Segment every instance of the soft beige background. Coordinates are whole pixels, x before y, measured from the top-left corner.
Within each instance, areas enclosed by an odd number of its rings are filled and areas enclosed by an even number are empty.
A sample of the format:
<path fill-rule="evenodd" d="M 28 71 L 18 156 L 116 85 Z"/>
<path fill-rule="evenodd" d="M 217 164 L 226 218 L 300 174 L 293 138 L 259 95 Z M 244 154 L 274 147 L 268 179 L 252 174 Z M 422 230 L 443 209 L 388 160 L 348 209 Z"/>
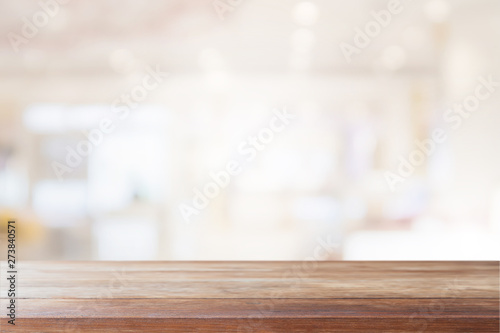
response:
<path fill-rule="evenodd" d="M 500 92 L 496 91 L 454 131 L 443 119 L 444 111 L 473 93 L 479 76 L 500 79 L 500 2 L 493 0 L 401 1 L 403 10 L 348 64 L 338 45 L 353 42 L 354 30 L 372 20 L 371 11 L 386 10 L 388 1 L 316 1 L 262 0 L 225 1 L 235 5 L 220 18 L 212 1 L 72 1 L 59 7 L 57 14 L 15 53 L 7 37 L 9 32 L 20 34 L 24 16 L 30 20 L 41 6 L 34 1 L 3 0 L 0 7 L 0 89 L 0 213 L 3 224 L 9 218 L 17 219 L 20 259 L 115 259 L 230 260 L 385 259 L 499 259 L 500 201 L 500 113 Z M 117 116 L 109 110 L 114 100 L 142 82 L 148 66 L 170 73 L 126 119 L 115 122 L 116 127 L 75 171 L 59 182 L 50 165 L 54 161 L 64 161 L 66 145 L 73 147 L 104 117 Z M 201 189 L 210 180 L 209 171 L 222 171 L 230 159 L 239 159 L 238 145 L 267 126 L 275 109 L 286 109 L 296 116 L 212 201 L 189 224 L 182 218 L 178 205 L 191 203 L 195 188 Z M 444 128 L 449 138 L 402 184 L 392 192 L 383 174 L 397 170 L 399 155 L 407 157 L 415 148 L 415 140 L 425 140 L 435 128 Z M 323 246 L 328 256 L 314 257 L 317 246 Z"/>

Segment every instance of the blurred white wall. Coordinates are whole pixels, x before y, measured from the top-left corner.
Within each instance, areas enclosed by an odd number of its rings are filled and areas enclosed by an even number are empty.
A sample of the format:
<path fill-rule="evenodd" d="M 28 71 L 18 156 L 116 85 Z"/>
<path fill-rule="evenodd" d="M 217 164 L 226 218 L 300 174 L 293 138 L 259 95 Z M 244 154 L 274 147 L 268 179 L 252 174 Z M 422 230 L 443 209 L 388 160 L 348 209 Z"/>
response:
<path fill-rule="evenodd" d="M 490 0 L 401 2 L 398 12 L 391 14 L 387 0 L 326 1 L 247 0 L 222 14 L 210 0 L 132 2 L 110 0 L 66 3 L 28 38 L 12 46 L 12 33 L 24 37 L 26 19 L 31 22 L 43 10 L 37 2 L 10 0 L 0 3 L 0 29 L 6 37 L 0 41 L 0 213 L 1 219 L 16 217 L 26 230 L 24 259 L 82 259 L 299 260 L 311 256 L 319 243 L 328 248 L 326 259 L 409 260 L 499 259 L 500 193 L 499 117 L 500 94 L 495 90 L 453 128 L 444 115 L 476 91 L 479 77 L 500 81 L 500 48 L 499 1 Z M 394 190 L 386 178 L 388 172 L 397 173 L 401 157 L 408 159 L 437 128 L 447 136 Z M 110 130 L 74 168 L 59 180 L 52 163 L 64 163 L 69 151 L 102 125 L 103 118 Z M 198 195 L 213 179 L 212 173 L 226 172 L 233 160 L 240 170 L 188 219 L 184 218 L 181 207 L 193 207 Z M 350 60 L 343 55 L 342 42 L 355 46 L 361 32 L 372 26 L 385 15 L 386 22 Z M 273 129 L 284 109 L 294 117 Z"/>

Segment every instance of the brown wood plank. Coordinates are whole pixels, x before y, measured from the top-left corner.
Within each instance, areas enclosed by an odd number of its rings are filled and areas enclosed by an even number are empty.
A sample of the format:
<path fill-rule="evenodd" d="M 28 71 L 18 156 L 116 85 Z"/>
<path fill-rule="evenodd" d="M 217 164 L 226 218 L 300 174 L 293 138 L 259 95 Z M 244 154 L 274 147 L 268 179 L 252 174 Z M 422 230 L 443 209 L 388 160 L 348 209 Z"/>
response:
<path fill-rule="evenodd" d="M 498 262 L 377 262 L 373 263 L 361 262 L 326 262 L 316 263 L 316 268 L 303 267 L 301 262 L 124 262 L 32 262 L 18 265 L 20 297 L 33 298 L 98 298 L 118 296 L 128 298 L 192 298 L 340 298 L 390 298 L 407 297 L 430 298 L 453 297 L 453 293 L 460 293 L 460 298 L 483 298 L 498 294 Z M 3 273 L 7 269 L 2 267 Z"/>
<path fill-rule="evenodd" d="M 147 332 L 197 332 L 201 333 L 208 332 L 219 333 L 224 332 L 261 333 L 284 332 L 322 333 L 343 332 L 473 332 L 499 332 L 499 319 L 491 320 L 464 317 L 456 319 L 442 318 L 437 320 L 417 319 L 410 321 L 406 318 L 402 319 L 396 318 L 375 318 L 367 320 L 362 318 L 332 319 L 263 319 L 248 325 L 246 320 L 210 319 L 169 319 L 171 320 L 145 318 L 141 319 L 93 319 L 83 318 L 76 321 L 72 319 L 52 319 L 41 321 L 34 319 L 25 319 L 18 325 L 23 325 L 23 329 L 12 330 L 12 332 Z"/>
<path fill-rule="evenodd" d="M 499 332 L 499 262 L 319 262 L 314 264 L 298 262 L 27 262 L 18 264 L 17 326 L 6 325 L 7 317 L 2 318 L 2 332 L 100 332 L 107 331 L 140 332 L 353 332 L 362 330 L 373 332 Z M 6 286 L 2 282 L 0 302 L 3 309 L 6 305 Z M 2 262 L 2 275 L 6 271 L 5 262 Z"/>
<path fill-rule="evenodd" d="M 491 299 L 372 299 L 368 301 L 364 299 L 250 299 L 95 299 L 41 299 L 19 300 L 19 316 L 25 318 L 62 318 L 66 317 L 105 318 L 209 318 L 245 318 L 250 317 L 289 318 L 343 318 L 347 317 L 360 318 L 399 318 L 414 314 L 420 317 L 436 318 L 445 316 L 451 318 L 459 318 L 465 316 L 477 318 L 490 318 L 498 316 L 499 300 Z"/>

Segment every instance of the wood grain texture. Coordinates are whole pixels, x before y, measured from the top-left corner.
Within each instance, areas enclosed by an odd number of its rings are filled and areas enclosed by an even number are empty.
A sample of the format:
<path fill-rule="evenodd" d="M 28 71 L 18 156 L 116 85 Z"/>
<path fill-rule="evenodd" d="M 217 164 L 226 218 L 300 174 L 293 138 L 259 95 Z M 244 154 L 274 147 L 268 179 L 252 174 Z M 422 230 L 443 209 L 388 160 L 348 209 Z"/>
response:
<path fill-rule="evenodd" d="M 290 332 L 499 332 L 499 262 L 493 262 L 53 262 L 27 262 L 18 264 L 17 326 L 8 325 L 4 313 L 1 320 L 1 332 Z M 2 261 L 1 309 L 7 305 L 5 277 L 6 267 Z"/>

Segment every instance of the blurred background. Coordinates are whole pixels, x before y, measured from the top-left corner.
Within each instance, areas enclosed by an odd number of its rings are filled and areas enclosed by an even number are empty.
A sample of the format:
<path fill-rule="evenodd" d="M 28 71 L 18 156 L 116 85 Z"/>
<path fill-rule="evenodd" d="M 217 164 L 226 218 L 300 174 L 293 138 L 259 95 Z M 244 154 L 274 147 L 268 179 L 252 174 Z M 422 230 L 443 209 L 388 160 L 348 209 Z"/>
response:
<path fill-rule="evenodd" d="M 41 1 L 1 0 L 0 8 L 0 97 L 0 217 L 4 234 L 7 219 L 16 219 L 19 260 L 301 260 L 307 258 L 337 260 L 500 260 L 500 244 L 500 93 L 495 91 L 455 129 L 442 118 L 446 110 L 475 92 L 480 76 L 500 81 L 500 2 L 495 0 L 401 1 L 401 9 L 348 63 L 340 47 L 342 42 L 355 45 L 356 28 L 363 30 L 373 18 L 372 11 L 388 10 L 388 1 L 206 0 L 132 1 Z M 392 191 L 386 179 L 387 172 L 397 173 L 401 156 L 407 158 L 417 147 L 414 141 L 429 138 L 437 127 L 445 130 L 447 138 Z M 242 171 L 187 222 L 181 212 L 211 180 L 209 173 L 223 171 L 230 160 L 241 161 Z M 237 147 L 266 128 L 278 109 L 296 116 L 247 162 Z M 93 143 L 79 146 L 93 130 L 102 128 L 104 118 L 104 128 L 114 128 Z M 66 164 L 69 149 L 92 150 L 71 166 Z M 126 108 L 122 98 L 137 96 Z M 321 258 L 314 257 L 318 245 L 324 250 Z"/>

